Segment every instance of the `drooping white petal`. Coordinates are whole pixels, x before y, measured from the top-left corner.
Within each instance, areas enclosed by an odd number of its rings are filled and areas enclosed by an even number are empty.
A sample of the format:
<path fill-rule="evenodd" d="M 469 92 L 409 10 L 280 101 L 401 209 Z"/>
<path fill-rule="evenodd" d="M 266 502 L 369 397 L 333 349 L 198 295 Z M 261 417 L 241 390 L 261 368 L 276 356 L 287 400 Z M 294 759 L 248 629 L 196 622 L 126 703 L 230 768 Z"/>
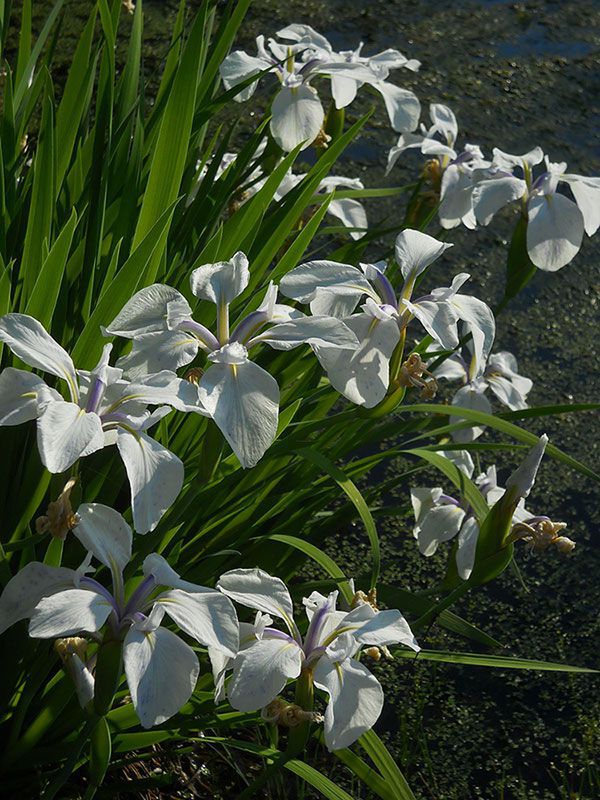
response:
<path fill-rule="evenodd" d="M 38 396 L 42 387 L 49 389 L 42 379 L 30 372 L 9 367 L 0 373 L 0 426 L 14 426 L 38 418 Z"/>
<path fill-rule="evenodd" d="M 465 362 L 459 355 L 454 355 L 446 358 L 441 365 L 435 368 L 434 373 L 436 379 L 459 380 L 466 381 L 468 377 L 468 374 Z"/>
<path fill-rule="evenodd" d="M 401 643 L 417 651 L 421 650 L 408 624 L 400 612 L 394 609 L 377 612 L 370 620 L 361 625 L 357 630 L 352 632 L 354 639 L 362 645 L 376 645 L 380 646 Z M 347 617 L 342 626 L 347 622 Z"/>
<path fill-rule="evenodd" d="M 491 406 L 487 398 L 479 388 L 468 385 L 458 390 L 453 399 L 451 405 L 491 414 L 492 412 Z M 473 425 L 470 427 L 453 431 L 452 436 L 455 441 L 467 443 L 476 440 L 483 432 L 486 427 L 479 425 Z M 461 416 L 451 416 L 450 419 L 451 424 L 458 422 L 466 421 Z"/>
<path fill-rule="evenodd" d="M 196 357 L 199 347 L 198 339 L 186 331 L 164 331 L 160 332 L 136 335 L 129 353 L 119 359 L 117 364 L 130 379 L 136 379 L 148 374 L 159 372 L 163 370 L 175 370 L 190 363 Z"/>
<path fill-rule="evenodd" d="M 346 107 L 352 103 L 356 96 L 358 90 L 359 84 L 355 79 L 345 75 L 331 75 L 331 89 L 336 109 L 341 109 Z"/>
<path fill-rule="evenodd" d="M 392 128 L 397 132 L 412 132 L 417 128 L 421 111 L 421 105 L 416 95 L 411 91 L 400 87 L 386 81 L 372 83 L 373 88 L 382 95 Z"/>
<path fill-rule="evenodd" d="M 167 330 L 167 313 L 169 304 L 174 304 L 185 317 L 191 317 L 191 308 L 181 293 L 172 287 L 162 284 L 154 284 L 138 291 L 127 303 L 111 323 L 103 329 L 104 335 L 121 336 L 127 338 L 134 338 L 140 335 L 159 332 Z"/>
<path fill-rule="evenodd" d="M 248 468 L 255 465 L 274 441 L 277 430 L 279 403 L 279 388 L 274 378 L 267 372 L 247 359 L 238 363 L 213 363 L 202 377 L 198 387 L 200 401 L 222 432 L 243 467 Z M 235 343 L 224 348 L 233 349 Z"/>
<path fill-rule="evenodd" d="M 100 418 L 96 413 L 87 412 L 74 403 L 56 400 L 47 403 L 38 419 L 37 432 L 37 442 L 42 462 L 51 473 L 63 473 L 79 458 L 90 454 L 104 448 L 104 435 Z"/>
<path fill-rule="evenodd" d="M 325 742 L 328 749 L 332 751 L 348 747 L 375 724 L 382 710 L 384 698 L 381 686 L 377 680 L 363 664 L 350 658 L 340 663 L 321 658 L 314 671 L 314 684 L 329 695 L 329 701 L 326 708 L 324 728 Z"/>
<path fill-rule="evenodd" d="M 248 284 L 249 278 L 249 269 L 248 260 L 244 253 L 237 251 L 230 260 L 203 265 L 193 270 L 190 277 L 191 290 L 196 297 L 218 304 L 229 304 L 244 291 Z"/>
<path fill-rule="evenodd" d="M 418 541 L 420 553 L 428 557 L 435 553 L 439 544 L 454 538 L 460 529 L 465 516 L 465 511 L 457 506 L 452 504 L 435 506 L 422 517 L 419 523 Z"/>
<path fill-rule="evenodd" d="M 302 150 L 311 145 L 321 130 L 324 119 L 324 111 L 316 90 L 306 84 L 295 87 L 282 87 L 274 99 L 271 108 L 272 116 L 270 126 L 271 133 L 275 141 L 285 152 L 289 152 L 299 145 L 303 144 Z"/>
<path fill-rule="evenodd" d="M 287 588 L 282 580 L 258 568 L 251 569 L 234 569 L 223 574 L 217 583 L 217 588 L 236 602 L 251 608 L 282 619 L 288 623 L 293 620 L 293 604 Z"/>
<path fill-rule="evenodd" d="M 389 383 L 389 361 L 400 337 L 399 329 L 396 319 L 390 316 L 380 320 L 367 313 L 361 313 L 345 318 L 346 325 L 352 330 L 359 342 L 359 346 L 349 350 L 327 347 L 316 347 L 315 352 L 319 361 L 325 370 L 332 385 L 350 401 L 371 409 L 385 397 Z"/>
<path fill-rule="evenodd" d="M 272 701 L 286 685 L 288 679 L 296 678 L 300 674 L 303 655 L 300 646 L 291 639 L 259 639 L 249 647 L 238 653 L 233 664 L 233 673 L 227 691 L 228 698 L 234 708 L 241 711 L 252 711 L 260 709 Z"/>
<path fill-rule="evenodd" d="M 531 198 L 528 205 L 527 250 L 532 262 L 539 268 L 548 271 L 557 271 L 570 262 L 578 253 L 583 239 L 584 229 L 583 215 L 577 205 L 560 193 L 550 195 L 538 195 Z"/>
<path fill-rule="evenodd" d="M 188 411 L 192 410 L 202 414 L 202 409 L 198 407 L 198 394 L 196 385 L 183 379 L 178 378 L 176 374 L 169 370 L 164 370 L 152 375 L 145 376 L 137 382 L 122 382 L 120 395 L 119 399 L 127 404 L 136 402 L 142 406 L 166 404 L 181 411 Z M 118 398 L 116 388 L 112 398 L 111 402 Z"/>
<path fill-rule="evenodd" d="M 29 618 L 42 598 L 74 587 L 77 574 L 74 570 L 62 567 L 52 567 L 36 561 L 32 561 L 27 564 L 14 576 L 9 580 L 0 596 L 0 634 L 17 622 Z"/>
<path fill-rule="evenodd" d="M 441 191 L 441 199 L 439 211 L 440 222 L 443 228 L 449 229 L 457 226 L 472 214 L 472 197 L 474 185 L 471 173 L 458 165 L 450 164 L 443 173 Z"/>
<path fill-rule="evenodd" d="M 109 600 L 95 592 L 82 589 L 69 589 L 44 597 L 39 601 L 32 613 L 29 628 L 30 637 L 48 639 L 69 636 L 84 632 L 96 632 L 104 625 L 113 608 Z"/>
<path fill-rule="evenodd" d="M 425 329 L 444 349 L 451 350 L 458 346 L 459 340 L 457 330 L 457 314 L 446 301 L 420 300 L 414 303 L 403 299 L 403 304 L 408 308 L 412 315 L 418 319 Z"/>
<path fill-rule="evenodd" d="M 487 304 L 477 298 L 462 294 L 457 294 L 449 300 L 461 320 L 466 323 L 466 327 L 472 335 L 473 357 L 469 370 L 469 377 L 473 379 L 481 374 L 485 366 L 494 342 L 496 327 L 493 313 Z"/>
<path fill-rule="evenodd" d="M 137 533 L 144 533 L 154 530 L 166 510 L 173 504 L 183 485 L 184 471 L 183 464 L 179 458 L 148 435 L 138 431 L 133 433 L 119 428 L 117 436 L 117 446 L 126 470 L 130 486 L 134 527 Z"/>
<path fill-rule="evenodd" d="M 366 211 L 363 205 L 357 200 L 351 198 L 333 199 L 329 205 L 327 211 L 341 221 L 346 227 L 360 229 L 350 231 L 350 236 L 355 239 L 360 239 L 366 231 L 368 224 Z"/>
<path fill-rule="evenodd" d="M 221 592 L 198 586 L 193 592 L 176 589 L 160 594 L 155 601 L 179 627 L 203 645 L 219 649 L 231 658 L 236 656 L 239 645 L 239 628 L 236 614 L 231 600 Z"/>
<path fill-rule="evenodd" d="M 404 133 L 399 138 L 398 143 L 389 150 L 386 171 L 386 176 L 390 172 L 397 162 L 401 154 L 406 150 L 420 148 L 424 140 L 423 134 Z"/>
<path fill-rule="evenodd" d="M 474 464 L 469 452 L 465 450 L 451 450 L 449 451 L 440 451 L 440 454 L 447 458 L 461 470 L 469 478 L 473 475 L 474 469 Z"/>
<path fill-rule="evenodd" d="M 396 239 L 395 246 L 395 258 L 401 269 L 403 277 L 407 278 L 410 274 L 413 278 L 420 274 L 434 261 L 453 245 L 449 243 L 441 242 L 433 237 L 413 229 L 406 229 L 401 232 Z"/>
<path fill-rule="evenodd" d="M 143 727 L 148 728 L 165 721 L 175 714 L 189 699 L 195 687 L 199 673 L 198 658 L 192 649 L 176 635 L 168 629 L 159 627 L 154 630 L 141 630 L 132 625 L 125 638 L 123 650 L 124 665 L 128 684 L 134 707 Z"/>
<path fill-rule="evenodd" d="M 563 174 L 561 179 L 569 184 L 571 190 L 583 217 L 585 230 L 588 236 L 594 235 L 600 226 L 600 177 L 586 177 L 577 175 Z"/>
<path fill-rule="evenodd" d="M 28 315 L 16 313 L 10 313 L 0 318 L 0 341 L 8 345 L 12 352 L 29 365 L 50 373 L 68 382 L 73 398 L 77 393 L 77 379 L 74 366 L 70 356 L 47 332 L 39 321 Z"/>
<path fill-rule="evenodd" d="M 472 571 L 474 565 L 477 542 L 479 534 L 479 525 L 475 517 L 469 516 L 464 522 L 458 536 L 457 542 L 456 561 L 459 576 L 464 580 L 468 580 Z"/>
<path fill-rule="evenodd" d="M 474 187 L 472 195 L 473 208 L 478 224 L 487 225 L 498 211 L 507 204 L 521 198 L 527 189 L 525 181 L 513 176 L 503 176 L 487 180 L 482 180 Z"/>
<path fill-rule="evenodd" d="M 220 65 L 219 70 L 225 89 L 228 90 L 252 76 L 258 74 L 272 66 L 271 62 L 263 58 L 251 56 L 244 52 L 238 50 L 229 54 Z M 258 82 L 253 82 L 236 95 L 234 99 L 239 102 L 248 100 L 253 94 L 256 88 Z"/>
<path fill-rule="evenodd" d="M 438 487 L 432 488 L 425 488 L 419 487 L 410 489 L 411 501 L 416 523 L 413 533 L 416 539 L 418 537 L 419 525 L 430 510 L 436 506 L 442 493 L 442 489 Z"/>
<path fill-rule="evenodd" d="M 491 390 L 501 402 L 511 410 L 518 410 L 527 408 L 527 404 L 525 398 L 514 383 L 502 375 L 488 375 L 486 380 Z"/>
<path fill-rule="evenodd" d="M 342 320 L 327 316 L 311 316 L 296 319 L 273 326 L 254 340 L 263 342 L 278 350 L 288 350 L 303 344 L 308 344 L 314 347 L 355 348 L 359 345 L 355 334 Z"/>
<path fill-rule="evenodd" d="M 208 647 L 208 653 L 212 670 L 215 689 L 215 703 L 219 703 L 225 700 L 226 696 L 225 687 L 225 681 L 227 670 L 232 667 L 232 659 L 220 650 L 213 647 Z"/>
<path fill-rule="evenodd" d="M 131 559 L 132 539 L 131 529 L 120 513 L 105 505 L 98 503 L 87 503 L 79 506 L 77 513 L 78 522 L 72 530 L 86 550 L 92 553 L 95 558 L 110 569 L 122 572 Z"/>

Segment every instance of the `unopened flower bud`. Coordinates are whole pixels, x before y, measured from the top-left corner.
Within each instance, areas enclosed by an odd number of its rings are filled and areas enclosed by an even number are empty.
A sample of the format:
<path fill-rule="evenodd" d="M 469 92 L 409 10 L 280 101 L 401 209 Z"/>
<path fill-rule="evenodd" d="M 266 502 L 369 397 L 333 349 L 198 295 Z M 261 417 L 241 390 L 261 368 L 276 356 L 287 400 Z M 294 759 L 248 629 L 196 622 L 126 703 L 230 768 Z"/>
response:
<path fill-rule="evenodd" d="M 76 483 L 76 478 L 69 478 L 57 500 L 49 503 L 46 514 L 37 518 L 35 522 L 36 530 L 38 534 L 49 532 L 53 537 L 64 541 L 68 532 L 78 524 L 78 517 L 73 511 L 70 501 L 70 495 L 72 490 Z"/>

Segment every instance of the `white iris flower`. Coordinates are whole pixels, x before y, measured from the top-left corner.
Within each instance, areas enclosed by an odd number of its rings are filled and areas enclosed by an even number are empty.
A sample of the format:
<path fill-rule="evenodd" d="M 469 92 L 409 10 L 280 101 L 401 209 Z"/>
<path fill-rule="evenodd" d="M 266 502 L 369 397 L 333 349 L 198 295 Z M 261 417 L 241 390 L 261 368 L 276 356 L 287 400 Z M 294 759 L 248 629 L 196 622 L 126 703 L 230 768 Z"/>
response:
<path fill-rule="evenodd" d="M 518 364 L 515 356 L 508 351 L 504 351 L 490 355 L 486 363 L 477 365 L 468 346 L 463 349 L 464 356 L 460 353 L 456 353 L 447 358 L 433 373 L 436 379 L 460 380 L 464 385 L 455 393 L 452 403 L 457 406 L 492 414 L 492 407 L 485 393 L 489 388 L 501 403 L 511 410 L 521 410 L 527 408 L 527 397 L 533 385 L 530 379 L 518 373 Z M 455 441 L 464 442 L 473 441 L 483 433 L 485 426 L 474 426 L 454 431 L 452 435 Z M 460 417 L 450 417 L 451 422 L 461 421 Z"/>
<path fill-rule="evenodd" d="M 374 57 L 370 59 L 334 53 L 326 39 L 307 26 L 290 25 L 278 33 L 279 37 L 293 40 L 293 44 L 282 44 L 270 38 L 265 45 L 265 36 L 257 36 L 257 56 L 251 56 L 242 51 L 236 51 L 227 56 L 219 68 L 226 89 L 230 89 L 252 76 L 267 70 L 278 78 L 281 86 L 272 103 L 270 129 L 274 140 L 287 153 L 302 143 L 304 149 L 312 143 L 322 130 L 325 114 L 320 98 L 310 82 L 321 74 L 339 82 L 345 79 L 352 90 L 341 93 L 336 90 L 337 83 L 332 87 L 337 108 L 345 107 L 353 100 L 358 87 L 368 83 L 383 95 L 392 123 L 396 130 L 412 130 L 416 127 L 420 111 L 419 101 L 413 93 L 385 82 L 391 67 L 417 64 L 404 59 L 402 64 L 395 64 L 398 59 Z M 251 97 L 256 87 L 255 82 L 237 94 L 235 100 L 244 101 Z"/>
<path fill-rule="evenodd" d="M 316 592 L 304 599 L 309 624 L 305 637 L 301 636 L 293 617 L 293 604 L 285 583 L 257 568 L 232 570 L 222 575 L 217 584 L 220 590 L 235 601 L 262 613 L 254 625 L 242 631 L 241 648 L 232 665 L 233 673 L 227 689 L 227 695 L 233 707 L 243 711 L 253 711 L 264 707 L 276 698 L 290 679 L 298 678 L 302 672 L 310 671 L 315 685 L 329 696 L 325 717 L 325 742 L 330 751 L 347 747 L 373 726 L 382 711 L 383 691 L 378 681 L 361 662 L 354 658 L 364 645 L 384 646 L 401 643 L 418 652 L 419 647 L 407 623 L 398 610 L 375 611 L 367 602 L 348 612 L 336 610 L 337 590 L 326 597 Z M 271 617 L 283 620 L 287 632 L 271 627 Z"/>
<path fill-rule="evenodd" d="M 557 271 L 570 262 L 577 254 L 581 246 L 584 233 L 591 237 L 600 227 L 600 177 L 588 177 L 566 173 L 566 162 L 552 163 L 543 154 L 541 148 L 537 147 L 524 155 L 513 155 L 494 148 L 493 165 L 484 179 L 479 181 L 473 192 L 473 204 L 476 217 L 480 224 L 487 225 L 500 208 L 512 202 L 520 201 L 527 219 L 527 251 L 534 266 L 547 271 Z M 568 184 L 575 201 L 557 191 L 559 183 Z M 534 179 L 532 168 L 545 161 L 545 170 Z"/>
<path fill-rule="evenodd" d="M 464 581 L 469 578 L 474 566 L 480 527 L 474 512 L 468 502 L 444 493 L 442 487 L 411 489 L 411 502 L 415 518 L 413 534 L 423 555 L 432 556 L 436 551 L 439 544 L 456 538 L 457 542 L 455 557 L 458 574 Z M 520 466 L 509 478 L 506 490 L 498 485 L 495 464 L 474 480 L 490 508 L 512 487 L 519 499 L 513 514 L 513 523 L 538 520 L 525 509 L 524 502 L 534 483 L 537 471 L 547 443 L 547 436 L 542 436 Z M 474 474 L 474 464 L 468 451 L 449 451 L 441 453 L 449 459 L 469 478 Z"/>
<path fill-rule="evenodd" d="M 249 281 L 248 261 L 243 253 L 237 252 L 230 261 L 203 265 L 194 270 L 190 277 L 191 290 L 196 297 L 214 303 L 217 308 L 217 335 L 193 319 L 191 306 L 179 291 L 166 285 L 155 284 L 138 292 L 105 330 L 106 334 L 126 337 L 134 340 L 131 352 L 117 363 L 131 377 L 166 369 L 174 370 L 193 361 L 200 350 L 205 353 L 209 364 L 199 381 L 197 393 L 201 407 L 212 417 L 244 467 L 254 467 L 276 437 L 279 406 L 279 388 L 275 378 L 249 358 L 249 351 L 263 343 L 279 350 L 287 350 L 306 343 L 312 347 L 325 346 L 336 348 L 356 347 L 356 336 L 342 321 L 328 316 L 306 316 L 290 307 L 276 303 L 277 287 L 270 284 L 262 305 L 248 315 L 230 332 L 229 309 L 231 302 L 245 290 Z"/>
<path fill-rule="evenodd" d="M 31 366 L 56 376 L 66 382 L 71 399 L 67 400 L 35 374 L 14 368 L 6 368 L 0 376 L 0 425 L 14 425 L 37 419 L 37 441 L 42 463 L 51 473 L 63 473 L 79 459 L 115 443 L 125 466 L 130 485 L 134 525 L 137 533 L 152 531 L 180 492 L 183 482 L 183 465 L 178 457 L 147 435 L 147 431 L 174 408 L 184 411 L 194 410 L 202 414 L 194 388 L 168 370 L 132 382 L 122 379 L 122 369 L 108 366 L 112 345 L 105 346 L 99 363 L 93 371 L 76 370 L 69 354 L 52 338 L 38 321 L 24 314 L 12 313 L 0 318 L 0 340 L 9 346 L 15 355 Z M 148 405 L 159 406 L 152 413 L 147 410 Z"/>
<path fill-rule="evenodd" d="M 468 228 L 475 228 L 477 223 L 472 206 L 472 194 L 481 170 L 489 167 L 491 162 L 484 160 L 483 154 L 478 145 L 466 144 L 461 151 L 456 148 L 458 126 L 455 115 L 449 107 L 442 104 L 431 104 L 429 111 L 432 124 L 429 128 L 422 124 L 420 133 L 405 133 L 401 135 L 396 145 L 389 150 L 387 172 L 389 173 L 403 152 L 409 149 L 419 149 L 421 153 L 431 158 L 437 169 L 430 176 L 439 181 L 440 191 L 439 217 L 442 228 L 449 229 L 458 226 L 461 222 Z"/>
<path fill-rule="evenodd" d="M 450 287 L 434 289 L 430 294 L 411 300 L 416 278 L 451 245 L 409 228 L 397 236 L 395 254 L 405 283 L 398 295 L 385 274 L 385 263 L 363 264 L 359 267 L 330 261 L 313 261 L 301 265 L 284 276 L 281 282 L 282 292 L 287 296 L 310 305 L 312 314 L 330 314 L 342 318 L 360 342 L 358 349 L 335 350 L 322 346 L 314 348 L 334 387 L 354 403 L 372 408 L 384 398 L 389 385 L 389 362 L 404 330 L 414 317 L 443 349 L 455 349 L 459 343 L 459 322 L 472 334 L 476 360 L 485 361 L 491 349 L 495 333 L 494 317 L 487 305 L 478 299 L 459 293 L 459 289 L 470 276 L 464 273 L 456 276 Z M 353 314 L 362 297 L 367 297 L 359 314 Z"/>
<path fill-rule="evenodd" d="M 122 641 L 125 672 L 134 707 L 143 727 L 147 728 L 167 720 L 185 704 L 194 690 L 199 672 L 198 659 L 193 649 L 170 630 L 159 625 L 165 614 L 187 634 L 209 649 L 208 653 L 234 657 L 239 645 L 237 617 L 232 602 L 220 592 L 182 580 L 159 554 L 152 554 L 145 559 L 143 566 L 144 579 L 127 598 L 124 594 L 123 570 L 131 559 L 132 535 L 130 528 L 118 512 L 102 504 L 84 504 L 77 509 L 78 523 L 73 529 L 74 534 L 88 551 L 88 558 L 78 571 L 31 561 L 9 581 L 0 597 L 0 633 L 20 620 L 30 619 L 29 633 L 32 638 L 51 639 L 81 635 L 100 640 L 100 632 L 108 628 L 112 639 Z M 84 705 L 93 695 L 93 678 L 90 666 L 78 659 L 75 679 L 79 695 Z M 112 592 L 87 574 L 92 556 L 109 569 L 112 577 Z M 167 591 L 156 591 L 161 587 L 169 587 Z"/>

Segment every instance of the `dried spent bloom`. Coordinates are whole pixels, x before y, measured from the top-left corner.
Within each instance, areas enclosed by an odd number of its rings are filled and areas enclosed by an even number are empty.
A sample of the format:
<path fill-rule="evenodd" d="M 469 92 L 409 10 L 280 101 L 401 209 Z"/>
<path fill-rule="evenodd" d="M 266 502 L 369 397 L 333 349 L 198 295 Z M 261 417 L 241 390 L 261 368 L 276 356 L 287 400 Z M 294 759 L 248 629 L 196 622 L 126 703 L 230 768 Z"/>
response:
<path fill-rule="evenodd" d="M 72 477 L 67 482 L 57 500 L 50 502 L 47 509 L 46 514 L 39 517 L 35 520 L 35 527 L 38 534 L 49 532 L 52 537 L 64 541 L 69 531 L 77 525 L 78 521 L 77 513 L 73 512 L 70 501 L 70 494 L 78 479 Z"/>
<path fill-rule="evenodd" d="M 277 697 L 261 710 L 261 718 L 266 721 L 275 724 L 288 728 L 294 728 L 299 726 L 303 722 L 310 721 L 308 722 L 322 723 L 324 719 L 323 715 L 316 712 L 303 710 L 300 706 L 286 702 L 283 698 Z"/>
<path fill-rule="evenodd" d="M 532 518 L 515 524 L 511 530 L 510 541 L 524 541 L 531 551 L 543 551 L 554 545 L 560 553 L 568 554 L 575 548 L 576 543 L 567 537 L 558 534 L 568 526 L 563 522 L 554 522 L 546 516 Z"/>
<path fill-rule="evenodd" d="M 433 374 L 428 371 L 425 364 L 417 353 L 412 353 L 401 365 L 399 380 L 399 385 L 407 387 L 421 388 L 421 397 L 424 399 L 432 399 L 436 395 L 438 386 L 437 382 Z M 424 375 L 429 376 L 429 381 L 423 378 Z"/>

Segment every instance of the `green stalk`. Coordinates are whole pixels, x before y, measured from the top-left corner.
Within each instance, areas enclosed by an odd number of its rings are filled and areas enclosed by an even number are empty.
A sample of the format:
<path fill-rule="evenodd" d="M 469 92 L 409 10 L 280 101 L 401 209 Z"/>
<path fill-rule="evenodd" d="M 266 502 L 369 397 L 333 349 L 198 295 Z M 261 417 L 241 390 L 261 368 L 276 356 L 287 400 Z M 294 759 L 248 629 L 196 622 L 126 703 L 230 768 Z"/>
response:
<path fill-rule="evenodd" d="M 313 674 L 311 668 L 303 668 L 300 676 L 297 681 L 295 699 L 296 704 L 305 711 L 312 712 L 314 705 L 314 691 Z M 304 720 L 296 727 L 291 729 L 288 739 L 287 755 L 296 755 L 304 749 L 308 740 L 310 729 L 310 720 Z"/>

